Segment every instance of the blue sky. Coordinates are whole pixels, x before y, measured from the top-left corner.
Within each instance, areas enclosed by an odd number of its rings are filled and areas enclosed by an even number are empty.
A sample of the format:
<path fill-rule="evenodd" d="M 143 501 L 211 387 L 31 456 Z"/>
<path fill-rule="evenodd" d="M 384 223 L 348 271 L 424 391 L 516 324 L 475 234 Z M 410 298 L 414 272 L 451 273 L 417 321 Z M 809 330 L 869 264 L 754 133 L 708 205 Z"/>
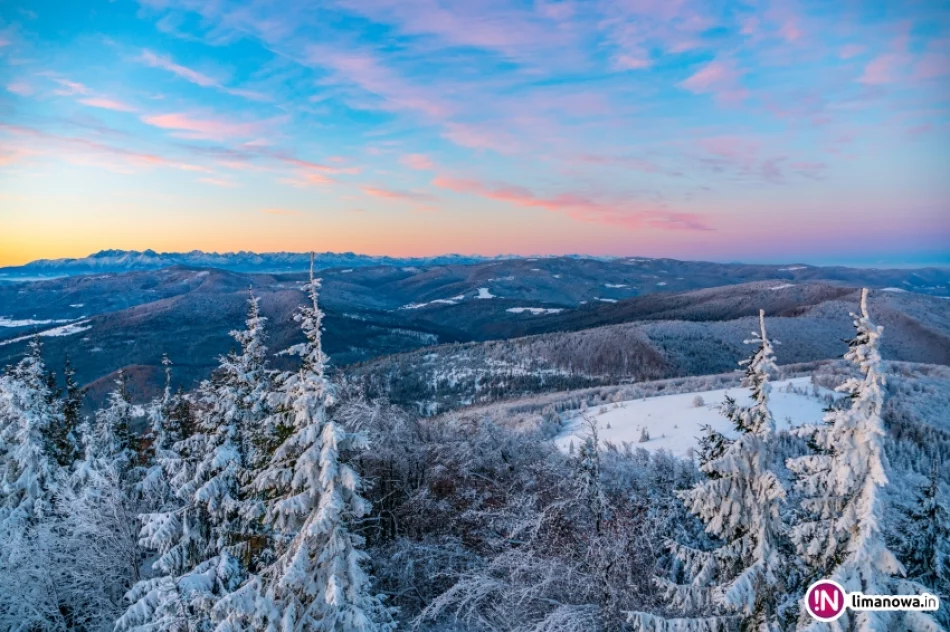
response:
<path fill-rule="evenodd" d="M 101 248 L 177 250 L 329 250 L 417 256 L 444 252 L 545 254 L 574 253 L 659 256 L 698 259 L 899 265 L 950 264 L 950 10 L 945 2 L 732 2 L 637 0 L 573 2 L 439 2 L 435 0 L 357 0 L 262 2 L 175 0 L 5 3 L 0 13 L 0 266 L 43 257 L 80 256 Z"/>

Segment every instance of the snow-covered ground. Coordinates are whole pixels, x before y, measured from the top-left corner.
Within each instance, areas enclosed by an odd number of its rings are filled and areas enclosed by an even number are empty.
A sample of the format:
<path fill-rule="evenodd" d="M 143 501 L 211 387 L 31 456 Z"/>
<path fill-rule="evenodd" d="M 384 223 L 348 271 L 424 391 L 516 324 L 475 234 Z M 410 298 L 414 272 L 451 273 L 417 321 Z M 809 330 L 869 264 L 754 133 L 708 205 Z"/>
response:
<path fill-rule="evenodd" d="M 0 327 L 16 328 L 30 326 L 43 325 L 57 323 L 64 323 L 69 322 L 69 319 L 47 319 L 43 320 L 25 319 L 21 319 L 17 320 L 4 317 L 0 317 Z"/>
<path fill-rule="evenodd" d="M 489 290 L 489 288 L 483 287 L 479 287 L 478 290 L 478 295 L 474 298 L 483 299 L 490 299 L 495 297 Z"/>
<path fill-rule="evenodd" d="M 562 312 L 564 308 L 551 308 L 529 307 L 516 307 L 512 308 L 508 308 L 506 312 L 518 314 L 527 312 L 533 315 L 550 314 L 556 314 Z"/>
<path fill-rule="evenodd" d="M 739 388 L 661 396 L 604 405 L 606 411 L 601 413 L 602 407 L 591 407 L 585 415 L 596 420 L 601 443 L 610 442 L 620 446 L 623 442 L 652 451 L 663 449 L 677 456 L 689 457 L 702 433 L 701 426 L 708 425 L 728 436 L 736 436 L 731 424 L 719 411 L 719 405 L 724 401 L 727 391 L 741 405 L 751 405 L 748 390 Z M 813 389 L 809 376 L 772 383 L 771 408 L 778 430 L 821 421 L 826 404 L 825 397 L 833 391 L 820 388 L 818 396 L 813 395 Z M 567 451 L 572 441 L 576 447 L 586 436 L 589 428 L 579 414 L 554 441 L 560 449 Z M 640 444 L 641 431 L 645 426 L 651 439 Z M 704 404 L 698 407 L 693 404 L 697 396 L 702 397 Z M 807 390 L 807 395 L 788 390 L 789 385 L 799 391 Z"/>
<path fill-rule="evenodd" d="M 793 287 L 796 285 L 794 284 L 789 283 L 785 283 L 779 285 L 770 287 L 769 289 L 772 290 L 779 290 Z"/>
<path fill-rule="evenodd" d="M 81 320 L 69 324 L 37 332 L 36 333 L 7 340 L 0 341 L 0 346 L 8 345 L 30 339 L 35 335 L 46 337 L 55 337 L 71 335 L 85 331 L 91 328 L 91 325 L 85 325 L 89 320 Z M 53 323 L 58 321 L 49 321 Z"/>

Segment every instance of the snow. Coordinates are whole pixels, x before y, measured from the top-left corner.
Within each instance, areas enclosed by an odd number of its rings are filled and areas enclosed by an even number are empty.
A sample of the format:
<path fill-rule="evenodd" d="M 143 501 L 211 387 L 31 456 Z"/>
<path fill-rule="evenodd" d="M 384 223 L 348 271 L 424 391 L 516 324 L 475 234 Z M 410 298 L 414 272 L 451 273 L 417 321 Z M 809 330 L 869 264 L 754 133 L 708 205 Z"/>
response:
<path fill-rule="evenodd" d="M 780 268 L 779 267 L 779 271 L 791 271 L 802 270 L 807 269 L 807 266 L 790 266 L 792 267 Z"/>
<path fill-rule="evenodd" d="M 200 271 L 202 272 L 198 272 L 195 276 L 195 278 L 201 278 L 209 276 L 210 272 L 208 271 Z"/>
<path fill-rule="evenodd" d="M 345 269 L 341 271 L 341 274 L 344 274 L 353 272 L 353 269 Z"/>
<path fill-rule="evenodd" d="M 888 288 L 884 288 L 880 291 L 889 292 L 907 293 L 907 290 L 901 288 L 891 287 L 886 287 Z"/>
<path fill-rule="evenodd" d="M 532 268 L 529 270 L 537 272 L 541 272 L 541 269 L 537 268 Z"/>
<path fill-rule="evenodd" d="M 606 412 L 598 413 L 598 408 L 591 407 L 586 414 L 597 419 L 600 440 L 618 445 L 628 441 L 634 448 L 640 447 L 652 451 L 663 449 L 678 457 L 689 457 L 701 434 L 700 426 L 707 424 L 729 437 L 737 436 L 730 422 L 717 408 L 724 401 L 726 393 L 735 396 L 738 404 L 745 406 L 752 403 L 747 390 L 738 388 L 662 396 L 609 405 Z M 810 377 L 802 377 L 773 383 L 770 406 L 776 423 L 776 430 L 780 431 L 793 427 L 808 423 L 819 423 L 823 417 L 823 410 L 827 405 L 823 397 L 833 391 L 819 388 L 819 397 L 813 397 Z M 555 440 L 555 445 L 566 452 L 572 442 L 577 446 L 585 438 L 587 430 L 579 414 Z M 807 389 L 809 396 L 786 391 L 789 384 L 798 389 Z M 643 443 L 637 442 L 645 425 L 651 439 Z M 693 401 L 697 394 L 704 399 L 705 405 L 694 408 Z"/>
<path fill-rule="evenodd" d="M 618 299 L 595 297 L 594 296 L 595 300 L 608 303 L 616 303 Z"/>
<path fill-rule="evenodd" d="M 35 335 L 46 337 L 57 337 L 71 335 L 91 329 L 91 326 L 84 326 L 89 320 L 83 320 L 65 325 L 37 332 L 36 333 L 7 340 L 0 341 L 0 346 L 3 346 L 30 339 Z M 51 322 L 64 322 L 62 321 L 48 321 Z"/>
<path fill-rule="evenodd" d="M 768 288 L 771 290 L 779 290 L 794 287 L 795 285 L 796 284 L 788 283 L 784 283 L 786 284 L 782 284 Z"/>
<path fill-rule="evenodd" d="M 605 283 L 604 286 L 608 288 L 625 288 L 630 287 L 626 284 L 617 284 Z"/>
<path fill-rule="evenodd" d="M 564 308 L 550 308 L 528 307 L 515 307 L 513 308 L 508 308 L 506 311 L 510 313 L 519 314 L 527 312 L 533 315 L 550 314 L 556 314 L 562 312 Z"/>
<path fill-rule="evenodd" d="M 561 274 L 556 274 L 552 276 L 554 277 L 553 278 L 559 279 L 563 277 L 562 276 Z"/>
<path fill-rule="evenodd" d="M 666 286 L 667 284 L 667 282 L 661 282 L 663 281 L 655 283 L 658 286 Z"/>
<path fill-rule="evenodd" d="M 447 299 L 435 299 L 429 302 L 417 303 L 410 303 L 399 308 L 401 309 L 418 309 L 426 307 L 430 305 L 437 304 L 455 305 L 464 299 L 464 295 L 460 295 Z"/>
<path fill-rule="evenodd" d="M 475 298 L 482 299 L 487 299 L 496 298 L 496 296 L 492 295 L 488 288 L 482 287 L 478 289 L 478 294 Z"/>
<path fill-rule="evenodd" d="M 70 319 L 49 319 L 41 320 L 27 319 L 15 320 L 4 317 L 0 317 L 0 327 L 7 327 L 12 328 L 59 323 L 66 323 L 70 322 Z"/>
<path fill-rule="evenodd" d="M 84 307 L 84 303 L 78 303 L 76 304 L 70 304 L 69 307 L 74 308 L 80 308 Z"/>

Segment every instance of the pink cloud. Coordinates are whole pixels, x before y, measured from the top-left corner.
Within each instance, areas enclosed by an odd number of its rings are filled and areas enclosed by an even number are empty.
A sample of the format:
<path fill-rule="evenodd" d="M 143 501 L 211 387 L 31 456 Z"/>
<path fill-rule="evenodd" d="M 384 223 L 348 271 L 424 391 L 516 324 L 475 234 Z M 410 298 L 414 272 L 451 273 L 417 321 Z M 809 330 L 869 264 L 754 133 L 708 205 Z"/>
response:
<path fill-rule="evenodd" d="M 371 187 L 367 186 L 362 188 L 363 193 L 370 196 L 391 200 L 418 202 L 431 200 L 432 196 L 428 194 L 420 192 L 389 189 L 378 187 Z"/>
<path fill-rule="evenodd" d="M 308 49 L 307 56 L 308 62 L 333 69 L 337 79 L 347 81 L 382 99 L 382 109 L 417 111 L 431 118 L 441 120 L 448 116 L 450 108 L 443 102 L 436 92 L 410 84 L 383 66 L 372 56 L 366 53 L 340 53 L 320 46 L 312 46 Z"/>
<path fill-rule="evenodd" d="M 25 97 L 30 96 L 36 91 L 27 83 L 15 81 L 6 85 L 6 90 L 14 94 Z"/>
<path fill-rule="evenodd" d="M 21 148 L 20 154 L 41 155 L 65 159 L 78 164 L 87 164 L 125 173 L 130 172 L 133 168 L 162 167 L 191 171 L 210 171 L 205 167 L 184 162 L 154 154 L 131 150 L 83 138 L 61 136 L 26 127 L 0 124 L 0 130 L 15 139 L 9 146 L 15 149 Z M 18 139 L 26 139 L 24 144 L 18 143 Z"/>
<path fill-rule="evenodd" d="M 93 97 L 89 98 L 81 99 L 77 102 L 88 106 L 122 112 L 136 112 L 135 108 L 129 105 L 119 101 L 106 98 Z"/>
<path fill-rule="evenodd" d="M 898 78 L 900 70 L 908 61 L 905 55 L 897 53 L 886 53 L 876 57 L 870 62 L 866 66 L 858 82 L 870 85 L 883 85 L 895 82 Z"/>
<path fill-rule="evenodd" d="M 61 89 L 54 90 L 54 94 L 61 96 L 86 95 L 92 93 L 84 84 L 57 77 L 53 77 L 53 81 L 60 85 Z"/>
<path fill-rule="evenodd" d="M 839 57 L 842 59 L 848 59 L 856 57 L 862 54 L 866 51 L 866 47 L 858 44 L 849 44 L 842 47 L 839 52 Z"/>
<path fill-rule="evenodd" d="M 185 80 L 202 87 L 215 88 L 232 95 L 241 97 L 256 101 L 264 101 L 271 100 L 265 94 L 249 90 L 229 88 L 220 81 L 200 72 L 178 64 L 168 57 L 159 55 L 145 49 L 140 57 L 140 61 L 148 66 L 165 70 Z"/>
<path fill-rule="evenodd" d="M 786 21 L 779 27 L 779 35 L 789 42 L 793 42 L 797 41 L 802 37 L 803 33 L 799 27 L 797 22 L 794 18 Z"/>
<path fill-rule="evenodd" d="M 718 100 L 726 102 L 734 102 L 743 100 L 748 93 L 739 84 L 740 72 L 736 70 L 732 64 L 724 61 L 714 60 L 704 66 L 681 83 L 680 86 L 691 92 L 698 94 L 713 94 Z"/>
<path fill-rule="evenodd" d="M 432 170 L 435 166 L 433 162 L 425 155 L 421 154 L 408 154 L 401 157 L 400 162 L 407 167 L 417 170 Z"/>
<path fill-rule="evenodd" d="M 450 122 L 445 124 L 442 136 L 457 145 L 473 149 L 490 149 L 502 154 L 509 154 L 514 153 L 520 148 L 520 143 L 513 137 L 496 126 L 476 125 Z"/>
<path fill-rule="evenodd" d="M 710 230 L 701 219 L 692 214 L 672 212 L 659 207 L 635 207 L 628 204 L 605 204 L 578 193 L 562 193 L 552 197 L 540 197 L 523 187 L 512 185 L 489 185 L 473 180 L 439 176 L 433 180 L 432 185 L 460 193 L 470 194 L 526 208 L 537 208 L 566 215 L 578 221 L 622 226 L 630 228 L 646 225 L 671 230 Z"/>
<path fill-rule="evenodd" d="M 940 78 L 950 76 L 950 53 L 933 50 L 924 54 L 918 61 L 914 70 L 914 77 L 921 80 L 927 80 Z"/>
<path fill-rule="evenodd" d="M 259 135 L 266 124 L 261 122 L 237 123 L 221 119 L 196 118 L 182 113 L 170 113 L 166 114 L 141 116 L 141 120 L 146 124 L 163 129 L 173 130 L 173 135 L 182 138 L 206 140 L 219 140 L 254 137 Z"/>

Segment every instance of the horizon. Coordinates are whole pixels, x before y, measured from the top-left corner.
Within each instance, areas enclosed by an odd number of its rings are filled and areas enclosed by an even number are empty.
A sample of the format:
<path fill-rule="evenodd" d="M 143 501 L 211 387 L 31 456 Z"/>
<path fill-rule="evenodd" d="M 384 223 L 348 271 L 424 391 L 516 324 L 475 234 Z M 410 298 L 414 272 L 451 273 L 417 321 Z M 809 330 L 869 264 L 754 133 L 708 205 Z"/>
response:
<path fill-rule="evenodd" d="M 525 254 L 503 253 L 493 254 L 446 252 L 415 256 L 396 256 L 383 253 L 374 254 L 351 251 L 315 250 L 287 251 L 255 251 L 251 250 L 229 251 L 208 251 L 197 249 L 186 251 L 160 251 L 153 249 L 138 250 L 130 249 L 106 248 L 83 256 L 35 259 L 21 264 L 0 267 L 0 273 L 5 269 L 25 267 L 46 262 L 79 261 L 103 255 L 126 254 L 165 256 L 200 254 L 223 257 L 245 255 L 267 256 L 272 255 L 292 255 L 305 256 L 309 254 L 345 256 L 350 255 L 354 257 L 405 260 L 447 258 L 456 257 L 488 260 L 569 258 L 602 260 L 633 259 L 637 258 L 661 260 L 665 259 L 696 263 L 713 263 L 727 265 L 760 265 L 764 266 L 801 265 L 818 268 L 827 267 L 838 267 L 860 269 L 923 269 L 928 268 L 945 269 L 950 268 L 950 262 L 926 263 L 898 263 L 883 261 L 861 263 L 845 261 L 812 262 L 801 260 L 726 260 L 667 257 L 649 257 L 637 254 L 611 255 L 601 255 L 579 252 L 544 254 L 535 253 Z"/>
<path fill-rule="evenodd" d="M 6 2 L 0 12 L 0 267 L 89 254 L 113 245 L 140 251 L 347 251 L 399 257 L 424 257 L 446 252 L 554 256 L 570 253 L 752 263 L 782 262 L 869 267 L 950 267 L 950 9 L 938 2 L 813 5 L 777 0 L 759 8 L 705 0 L 574 3 L 506 0 L 469 6 L 426 1 L 294 0 L 276 7 L 235 0 L 209 4 L 178 0 L 60 2 Z"/>

